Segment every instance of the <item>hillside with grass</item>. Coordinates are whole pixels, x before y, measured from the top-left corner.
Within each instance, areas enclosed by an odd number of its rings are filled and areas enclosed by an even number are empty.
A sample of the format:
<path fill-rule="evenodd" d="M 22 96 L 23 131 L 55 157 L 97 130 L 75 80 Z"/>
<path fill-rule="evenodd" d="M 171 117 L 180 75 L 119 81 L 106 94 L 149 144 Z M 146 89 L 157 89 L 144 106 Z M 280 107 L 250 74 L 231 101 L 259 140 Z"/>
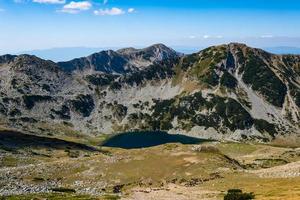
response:
<path fill-rule="evenodd" d="M 165 199 L 196 200 L 200 199 L 217 200 L 239 197 L 255 197 L 255 199 L 283 199 L 290 200 L 297 199 L 300 195 L 299 189 L 300 149 L 290 144 L 275 141 L 271 144 L 219 142 L 178 135 L 169 135 L 163 132 L 132 132 L 110 137 L 78 138 L 62 138 L 40 137 L 9 130 L 0 130 L 0 199 L 15 200 L 46 199 L 80 199 L 85 200 L 98 199 L 109 200 L 113 199 L 132 200 Z"/>

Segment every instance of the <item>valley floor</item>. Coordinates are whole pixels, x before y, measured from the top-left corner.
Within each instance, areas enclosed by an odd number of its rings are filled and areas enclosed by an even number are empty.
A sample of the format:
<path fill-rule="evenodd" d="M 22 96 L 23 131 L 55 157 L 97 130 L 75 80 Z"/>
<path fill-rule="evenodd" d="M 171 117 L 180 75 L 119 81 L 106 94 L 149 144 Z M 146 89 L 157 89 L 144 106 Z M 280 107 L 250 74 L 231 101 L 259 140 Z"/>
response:
<path fill-rule="evenodd" d="M 294 199 L 300 199 L 300 148 L 277 147 L 268 145 L 256 144 L 205 142 L 198 144 L 185 145 L 173 143 L 147 148 L 129 149 L 102 147 L 87 148 L 83 145 L 78 146 L 73 143 L 67 143 L 51 140 L 51 146 L 45 139 L 36 147 L 26 145 L 20 146 L 12 146 L 7 138 L 0 141 L 0 194 L 3 199 L 91 199 L 158 200 L 177 200 L 223 199 L 228 189 L 241 189 L 245 192 L 254 192 L 256 199 Z"/>

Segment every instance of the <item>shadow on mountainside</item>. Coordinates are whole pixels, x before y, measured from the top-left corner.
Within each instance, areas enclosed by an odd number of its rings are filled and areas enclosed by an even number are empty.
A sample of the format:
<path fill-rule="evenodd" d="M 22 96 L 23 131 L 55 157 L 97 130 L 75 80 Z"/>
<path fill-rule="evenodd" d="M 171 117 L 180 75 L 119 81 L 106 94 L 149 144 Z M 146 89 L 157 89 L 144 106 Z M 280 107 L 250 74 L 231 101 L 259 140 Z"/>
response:
<path fill-rule="evenodd" d="M 98 151 L 97 149 L 83 144 L 72 142 L 67 141 L 55 138 L 51 138 L 26 134 L 20 132 L 14 131 L 8 131 L 4 130 L 6 131 L 0 131 L 0 149 L 3 148 L 15 149 L 32 148 L 46 148 L 61 149 L 65 150 L 66 149 L 80 150 L 91 151 Z"/>
<path fill-rule="evenodd" d="M 126 149 L 128 149 L 143 148 L 156 146 L 169 143 L 193 144 L 198 144 L 209 140 L 207 140 L 191 137 L 183 135 L 175 134 L 169 134 L 165 132 L 157 131 L 142 131 L 140 132 L 131 132 L 123 133 L 113 136 L 102 143 L 102 146 L 111 147 L 116 147 Z"/>

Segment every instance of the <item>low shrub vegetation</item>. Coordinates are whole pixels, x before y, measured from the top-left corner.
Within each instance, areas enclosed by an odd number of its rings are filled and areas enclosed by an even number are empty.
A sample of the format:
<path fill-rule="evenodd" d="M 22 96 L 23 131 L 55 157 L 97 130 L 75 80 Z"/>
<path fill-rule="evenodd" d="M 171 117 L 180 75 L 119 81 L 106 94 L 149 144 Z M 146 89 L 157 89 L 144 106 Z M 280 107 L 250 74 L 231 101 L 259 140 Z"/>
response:
<path fill-rule="evenodd" d="M 224 200 L 250 200 L 255 198 L 255 195 L 252 193 L 245 193 L 241 191 L 243 190 L 237 189 L 230 189 L 224 197 Z"/>

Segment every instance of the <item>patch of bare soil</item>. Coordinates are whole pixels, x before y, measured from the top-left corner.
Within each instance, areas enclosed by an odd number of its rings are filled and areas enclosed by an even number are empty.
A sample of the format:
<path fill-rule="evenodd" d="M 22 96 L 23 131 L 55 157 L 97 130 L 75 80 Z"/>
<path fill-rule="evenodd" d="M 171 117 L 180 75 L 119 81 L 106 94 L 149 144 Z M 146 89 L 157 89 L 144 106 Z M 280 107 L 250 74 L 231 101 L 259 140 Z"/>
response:
<path fill-rule="evenodd" d="M 300 161 L 296 162 L 293 162 L 285 165 L 277 166 L 265 169 L 253 170 L 247 172 L 258 174 L 257 175 L 264 178 L 286 178 L 299 177 L 300 175 Z"/>
<path fill-rule="evenodd" d="M 219 191 L 211 191 L 202 189 L 199 187 L 187 187 L 179 185 L 173 184 L 169 184 L 165 187 L 161 188 L 136 188 L 132 189 L 131 193 L 132 194 L 127 197 L 122 198 L 122 200 L 200 200 L 198 199 L 205 200 L 214 200 L 221 199 L 217 197 L 221 195 Z"/>

